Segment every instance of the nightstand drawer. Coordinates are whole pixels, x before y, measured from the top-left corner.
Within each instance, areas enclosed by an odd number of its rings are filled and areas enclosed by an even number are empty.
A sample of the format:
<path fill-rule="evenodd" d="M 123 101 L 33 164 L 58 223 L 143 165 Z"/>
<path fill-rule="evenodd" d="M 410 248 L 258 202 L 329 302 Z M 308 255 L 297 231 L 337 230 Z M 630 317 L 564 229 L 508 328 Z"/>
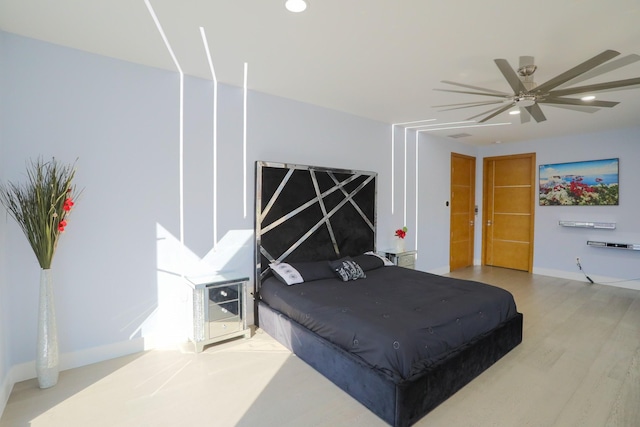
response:
<path fill-rule="evenodd" d="M 235 332 L 242 330 L 243 325 L 241 320 L 239 316 L 234 316 L 234 317 L 219 321 L 213 321 L 209 323 L 209 336 L 216 337 Z"/>
<path fill-rule="evenodd" d="M 213 322 L 216 321 L 233 317 L 239 315 L 239 302 L 240 301 L 237 300 L 218 304 L 212 303 L 209 304 L 209 321 Z"/>
<path fill-rule="evenodd" d="M 209 299 L 214 302 L 219 302 L 217 303 L 234 300 L 237 300 L 239 295 L 238 288 L 239 285 L 236 285 L 220 287 L 211 288 L 207 291 L 209 291 Z"/>
<path fill-rule="evenodd" d="M 413 254 L 409 255 L 405 255 L 401 256 L 398 257 L 397 265 L 401 267 L 410 268 L 414 268 L 415 266 L 415 258 Z"/>

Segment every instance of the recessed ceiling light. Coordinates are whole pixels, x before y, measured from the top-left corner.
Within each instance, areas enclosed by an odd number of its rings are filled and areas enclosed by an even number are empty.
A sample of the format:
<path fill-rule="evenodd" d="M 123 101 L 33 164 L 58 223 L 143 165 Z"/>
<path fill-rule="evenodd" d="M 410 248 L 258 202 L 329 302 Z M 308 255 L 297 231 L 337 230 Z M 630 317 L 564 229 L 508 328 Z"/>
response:
<path fill-rule="evenodd" d="M 514 110 L 513 110 L 508 113 L 511 115 L 516 115 L 520 114 L 520 110 L 518 109 Z"/>
<path fill-rule="evenodd" d="M 585 96 L 580 99 L 583 101 L 591 101 L 595 99 L 596 97 L 593 95 L 587 95 L 589 96 Z"/>
<path fill-rule="evenodd" d="M 306 1 L 302 0 L 288 0 L 285 2 L 285 6 L 288 11 L 296 13 L 302 12 L 307 9 L 307 5 Z"/>

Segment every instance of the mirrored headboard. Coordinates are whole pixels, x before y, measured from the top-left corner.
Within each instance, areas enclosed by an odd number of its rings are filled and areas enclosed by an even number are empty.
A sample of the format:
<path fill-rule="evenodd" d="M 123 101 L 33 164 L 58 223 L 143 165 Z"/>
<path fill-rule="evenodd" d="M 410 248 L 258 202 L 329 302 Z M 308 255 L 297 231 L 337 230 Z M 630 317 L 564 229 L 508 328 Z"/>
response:
<path fill-rule="evenodd" d="M 259 161 L 256 164 L 256 215 L 255 219 L 256 255 L 256 291 L 258 296 L 261 280 L 267 275 L 270 262 L 298 262 L 337 259 L 346 256 L 353 256 L 375 250 L 376 218 L 376 183 L 377 173 L 361 171 Z"/>

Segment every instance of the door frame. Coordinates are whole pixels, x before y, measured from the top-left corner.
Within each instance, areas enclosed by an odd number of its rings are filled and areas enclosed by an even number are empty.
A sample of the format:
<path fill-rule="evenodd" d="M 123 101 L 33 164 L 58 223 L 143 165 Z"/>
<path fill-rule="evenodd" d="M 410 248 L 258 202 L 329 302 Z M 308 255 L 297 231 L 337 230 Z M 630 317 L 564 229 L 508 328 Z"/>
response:
<path fill-rule="evenodd" d="M 497 156 L 487 157 L 483 158 L 483 171 L 482 215 L 482 246 L 481 265 L 487 265 L 486 260 L 487 231 L 488 191 L 488 185 L 487 164 L 492 161 L 498 160 L 524 158 L 529 158 L 531 162 L 531 174 L 530 178 L 531 188 L 531 208 L 530 212 L 531 218 L 531 226 L 529 232 L 530 245 L 529 246 L 529 273 L 533 272 L 534 243 L 536 195 L 536 152 L 531 153 L 526 153 L 511 155 Z"/>

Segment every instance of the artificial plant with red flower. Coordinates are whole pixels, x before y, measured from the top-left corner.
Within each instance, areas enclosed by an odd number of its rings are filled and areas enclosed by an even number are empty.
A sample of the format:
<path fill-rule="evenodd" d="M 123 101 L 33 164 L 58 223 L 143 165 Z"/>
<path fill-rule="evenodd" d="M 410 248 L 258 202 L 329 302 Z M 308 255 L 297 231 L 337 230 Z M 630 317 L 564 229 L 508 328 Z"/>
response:
<path fill-rule="evenodd" d="M 403 239 L 406 237 L 406 234 L 408 230 L 406 226 L 404 227 L 395 231 L 395 236 L 400 238 Z"/>
<path fill-rule="evenodd" d="M 41 268 L 46 269 L 50 268 L 60 235 L 67 226 L 67 218 L 74 205 L 73 198 L 79 195 L 72 183 L 75 173 L 74 165 L 62 165 L 53 157 L 51 161 L 45 162 L 39 159 L 27 165 L 27 182 L 23 184 L 16 184 L 10 181 L 6 185 L 0 184 L 0 201 L 18 224 L 27 238 L 37 258 Z"/>
<path fill-rule="evenodd" d="M 74 206 L 74 202 L 70 199 L 72 198 L 66 198 L 63 205 L 63 210 L 68 212 L 68 211 L 72 210 L 70 209 Z"/>

